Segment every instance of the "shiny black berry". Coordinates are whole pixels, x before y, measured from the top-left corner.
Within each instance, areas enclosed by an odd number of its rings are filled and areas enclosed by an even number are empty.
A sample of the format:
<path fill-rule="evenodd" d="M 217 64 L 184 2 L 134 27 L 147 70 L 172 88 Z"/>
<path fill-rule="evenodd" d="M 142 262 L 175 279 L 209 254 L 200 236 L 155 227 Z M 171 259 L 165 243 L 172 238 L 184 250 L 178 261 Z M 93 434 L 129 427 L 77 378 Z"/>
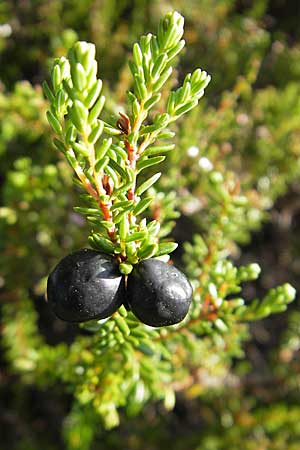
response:
<path fill-rule="evenodd" d="M 47 291 L 48 302 L 54 313 L 61 319 L 70 322 L 81 322 L 90 320 L 107 318 L 119 308 L 124 300 L 125 294 L 125 288 L 124 279 L 118 269 L 118 266 L 112 256 L 94 251 L 89 249 L 83 249 L 68 256 L 62 259 L 54 269 L 48 278 Z"/>
<path fill-rule="evenodd" d="M 167 264 L 157 259 L 147 259 L 136 265 L 132 273 L 128 276 L 127 287 L 127 300 L 133 312 L 139 320 L 148 325 L 155 327 L 171 325 L 175 324 L 183 320 L 187 313 L 191 303 L 192 293 L 192 288 L 190 283 L 182 272 L 177 269 L 173 266 Z"/>

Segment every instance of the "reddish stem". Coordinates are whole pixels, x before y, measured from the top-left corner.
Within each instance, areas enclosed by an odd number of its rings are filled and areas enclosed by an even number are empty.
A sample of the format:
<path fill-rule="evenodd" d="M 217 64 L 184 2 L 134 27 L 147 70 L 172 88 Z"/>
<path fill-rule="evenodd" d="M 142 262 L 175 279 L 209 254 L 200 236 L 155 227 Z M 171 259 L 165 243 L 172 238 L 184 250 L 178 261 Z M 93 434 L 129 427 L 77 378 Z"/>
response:
<path fill-rule="evenodd" d="M 136 164 L 137 156 L 136 152 L 134 148 L 129 142 L 126 138 L 125 143 L 125 144 L 127 151 L 128 157 L 128 161 L 131 168 L 134 169 L 136 168 Z M 128 200 L 134 200 L 135 198 L 135 185 L 134 183 L 133 187 L 128 190 Z"/>
<path fill-rule="evenodd" d="M 134 149 L 127 139 L 125 140 L 125 144 L 128 154 L 128 160 L 132 168 L 135 168 L 136 158 L 136 153 Z"/>
<path fill-rule="evenodd" d="M 110 240 L 114 240 L 115 229 L 114 224 L 112 220 L 112 215 L 109 207 L 106 203 L 102 202 L 97 191 L 94 188 L 90 182 L 85 176 L 86 175 L 77 172 L 77 174 L 87 192 L 95 199 L 99 206 L 103 214 L 105 222 L 106 221 L 108 221 L 112 223 L 112 230 L 107 230 L 108 236 L 112 239 Z"/>
<path fill-rule="evenodd" d="M 128 190 L 128 200 L 134 200 L 135 196 L 134 190 L 132 188 Z"/>

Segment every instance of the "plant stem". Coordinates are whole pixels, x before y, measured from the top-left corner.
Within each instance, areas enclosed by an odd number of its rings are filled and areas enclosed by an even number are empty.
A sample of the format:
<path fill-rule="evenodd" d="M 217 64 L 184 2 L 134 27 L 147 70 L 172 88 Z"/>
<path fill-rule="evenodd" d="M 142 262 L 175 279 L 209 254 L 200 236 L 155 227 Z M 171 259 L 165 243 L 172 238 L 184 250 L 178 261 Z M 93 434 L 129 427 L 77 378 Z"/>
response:
<path fill-rule="evenodd" d="M 101 196 L 107 195 L 105 190 L 101 179 L 95 169 L 95 150 L 94 145 L 92 145 L 88 142 L 88 138 L 86 134 L 83 134 L 83 140 L 86 146 L 89 151 L 89 162 L 90 166 L 93 170 L 93 177 L 95 184 L 96 189 L 94 189 L 89 181 L 81 169 L 80 177 L 77 170 L 76 171 L 77 175 L 80 179 L 83 185 L 89 194 L 94 197 L 101 210 L 105 221 L 111 222 L 111 228 L 106 231 L 111 240 L 114 241 L 115 231 L 115 226 L 113 222 L 113 218 L 110 209 L 111 204 L 102 201 Z"/>

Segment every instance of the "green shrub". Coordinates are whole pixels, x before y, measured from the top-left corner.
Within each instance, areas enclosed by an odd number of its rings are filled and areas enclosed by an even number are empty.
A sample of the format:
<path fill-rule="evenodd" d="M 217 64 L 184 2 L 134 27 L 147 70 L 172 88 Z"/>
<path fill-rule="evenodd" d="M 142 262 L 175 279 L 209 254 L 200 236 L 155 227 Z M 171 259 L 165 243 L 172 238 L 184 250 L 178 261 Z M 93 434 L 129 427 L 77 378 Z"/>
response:
<path fill-rule="evenodd" d="M 172 423 L 180 422 L 174 408 L 176 398 L 188 416 L 182 420 L 184 433 L 175 433 L 174 449 L 266 449 L 293 450 L 299 447 L 299 408 L 296 401 L 299 374 L 297 313 L 291 313 L 288 330 L 268 361 L 267 381 L 259 379 L 247 384 L 253 373 L 245 357 L 245 346 L 251 337 L 249 323 L 284 311 L 295 296 L 295 290 L 288 283 L 272 288 L 258 300 L 242 294 L 243 283 L 258 279 L 261 270 L 254 261 L 243 265 L 237 260 L 253 235 L 268 219 L 276 201 L 297 181 L 300 172 L 299 117 L 299 45 L 289 41 L 283 32 L 271 33 L 265 24 L 270 2 L 260 1 L 241 14 L 235 1 L 172 1 L 171 6 L 179 10 L 186 18 L 186 48 L 176 60 L 176 67 L 146 119 L 137 110 L 150 90 L 138 78 L 134 85 L 127 61 L 132 60 L 131 48 L 141 33 L 156 30 L 160 17 L 171 7 L 165 2 L 52 1 L 21 2 L 13 8 L 10 2 L 3 1 L 0 13 L 11 28 L 0 28 L 0 51 L 3 58 L 0 92 L 0 242 L 1 254 L 0 267 L 2 334 L 7 376 L 0 394 L 11 393 L 9 408 L 21 417 L 20 443 L 8 436 L 6 445 L 16 449 L 61 448 L 75 449 L 160 447 L 174 439 Z M 107 321 L 77 327 L 63 323 L 51 315 L 44 298 L 47 276 L 58 260 L 72 251 L 86 246 L 90 230 L 104 237 L 103 230 L 91 216 L 90 226 L 79 213 L 92 206 L 91 199 L 81 198 L 78 185 L 73 183 L 73 169 L 84 164 L 84 148 L 74 146 L 76 159 L 65 159 L 66 148 L 56 151 L 51 143 L 55 135 L 45 119 L 50 102 L 44 98 L 40 84 L 49 74 L 57 58 L 65 57 L 77 39 L 95 42 L 106 103 L 100 120 L 104 122 L 103 137 L 113 136 L 110 159 L 119 162 L 114 152 L 124 153 L 124 132 L 119 141 L 117 123 L 120 112 L 127 113 L 132 123 L 140 117 L 145 126 L 133 140 L 159 130 L 158 121 L 168 109 L 168 94 L 183 85 L 186 74 L 199 66 L 213 76 L 201 102 L 174 124 L 169 123 L 175 145 L 158 169 L 163 175 L 143 195 L 154 198 L 140 216 L 150 222 L 154 220 L 160 222 L 159 241 L 150 242 L 150 253 L 139 257 L 159 254 L 158 244 L 176 239 L 180 245 L 172 258 L 188 277 L 194 288 L 193 302 L 187 320 L 173 327 L 150 329 L 138 321 L 123 307 Z M 47 431 L 40 433 L 29 413 L 31 388 L 55 399 L 64 442 L 56 445 Z M 65 138 L 55 120 L 64 121 L 59 106 L 55 79 L 52 125 Z M 126 165 L 113 163 L 110 173 L 122 187 Z M 188 433 L 191 418 L 194 413 L 196 426 Z M 136 96 L 127 103 L 126 94 L 130 89 Z M 152 166 L 140 184 L 156 172 Z M 116 228 L 119 237 L 124 231 L 118 221 Z M 80 126 L 73 110 L 73 126 Z"/>

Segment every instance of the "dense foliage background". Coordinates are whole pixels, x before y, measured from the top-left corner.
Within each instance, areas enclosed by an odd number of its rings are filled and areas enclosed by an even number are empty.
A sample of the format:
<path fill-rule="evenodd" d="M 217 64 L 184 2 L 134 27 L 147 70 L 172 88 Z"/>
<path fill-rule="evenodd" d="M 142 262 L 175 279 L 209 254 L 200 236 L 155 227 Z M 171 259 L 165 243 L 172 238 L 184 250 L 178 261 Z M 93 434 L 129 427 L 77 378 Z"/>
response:
<path fill-rule="evenodd" d="M 287 282 L 299 289 L 300 257 L 299 227 L 300 123 L 300 9 L 297 2 L 280 0 L 177 0 L 172 1 L 54 0 L 3 0 L 0 4 L 0 280 L 2 349 L 0 383 L 0 424 L 3 429 L 2 448 L 22 450 L 87 449 L 153 449 L 172 444 L 173 449 L 231 450 L 298 450 L 300 443 L 300 407 L 299 400 L 300 366 L 300 316 L 296 299 L 284 314 L 273 315 L 248 327 L 245 322 L 281 310 L 292 298 L 287 289 L 266 294 L 269 289 Z M 161 219 L 181 246 L 173 257 L 192 279 L 205 306 L 202 325 L 192 330 L 198 340 L 178 344 L 172 377 L 168 378 L 168 368 L 161 368 L 177 394 L 175 408 L 171 391 L 162 395 L 154 380 L 145 399 L 137 383 L 128 397 L 120 399 L 120 391 L 113 392 L 114 380 L 108 375 L 105 381 L 109 388 L 105 391 L 120 408 L 120 426 L 115 410 L 101 409 L 109 400 L 101 397 L 97 415 L 86 399 L 90 388 L 84 385 L 78 358 L 91 367 L 92 374 L 83 374 L 93 380 L 93 354 L 81 343 L 90 339 L 89 333 L 55 319 L 50 313 L 44 299 L 46 277 L 53 265 L 71 250 L 86 246 L 87 227 L 83 219 L 72 211 L 78 199 L 69 167 L 52 147 L 50 130 L 45 117 L 47 106 L 40 85 L 47 78 L 54 58 L 63 55 L 78 38 L 96 43 L 100 71 L 108 101 L 108 115 L 116 116 L 125 100 L 125 93 L 131 83 L 127 62 L 133 44 L 142 33 L 155 30 L 162 15 L 173 8 L 185 16 L 186 49 L 170 87 L 183 79 L 186 72 L 200 66 L 213 76 L 199 107 L 184 119 L 178 129 L 177 147 L 164 166 L 154 216 Z M 243 313 L 230 300 L 243 280 L 255 279 L 258 274 L 256 265 L 236 273 L 234 267 L 258 262 L 263 270 L 259 280 L 245 285 L 243 295 L 250 307 Z M 229 299 L 228 310 L 217 311 L 213 301 L 216 289 L 218 298 Z M 116 368 L 107 356 L 104 362 L 112 375 Z M 252 297 L 265 298 L 264 303 L 252 303 Z"/>

